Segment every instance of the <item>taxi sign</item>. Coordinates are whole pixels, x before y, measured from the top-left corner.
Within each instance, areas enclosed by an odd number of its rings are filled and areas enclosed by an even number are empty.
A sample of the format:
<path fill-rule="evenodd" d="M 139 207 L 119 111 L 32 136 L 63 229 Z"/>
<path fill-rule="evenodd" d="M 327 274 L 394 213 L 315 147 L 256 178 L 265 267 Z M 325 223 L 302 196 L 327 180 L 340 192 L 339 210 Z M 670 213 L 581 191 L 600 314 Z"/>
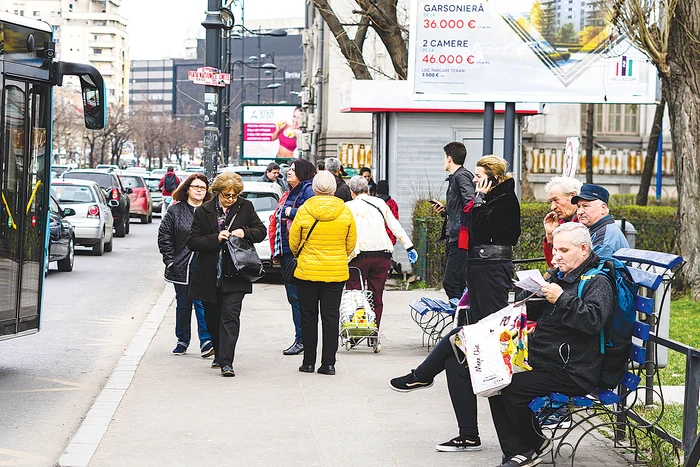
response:
<path fill-rule="evenodd" d="M 222 73 L 219 69 L 211 67 L 201 67 L 196 70 L 188 70 L 188 80 L 193 82 L 195 84 L 201 84 L 211 86 L 223 87 L 231 82 L 231 75 L 227 73 Z"/>

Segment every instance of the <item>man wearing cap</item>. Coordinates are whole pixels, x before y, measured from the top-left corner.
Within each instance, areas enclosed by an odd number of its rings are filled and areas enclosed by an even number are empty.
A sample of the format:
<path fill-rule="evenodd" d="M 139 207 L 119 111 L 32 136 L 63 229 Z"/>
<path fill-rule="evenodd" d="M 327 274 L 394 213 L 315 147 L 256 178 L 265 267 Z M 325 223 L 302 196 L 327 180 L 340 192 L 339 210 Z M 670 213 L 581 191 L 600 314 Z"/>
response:
<path fill-rule="evenodd" d="M 345 202 L 353 200 L 351 191 L 347 184 L 342 177 L 345 173 L 339 159 L 334 157 L 330 157 L 325 159 L 326 170 L 332 173 L 336 180 L 337 187 L 334 195 Z"/>
<path fill-rule="evenodd" d="M 630 248 L 626 237 L 617 225 L 608 208 L 609 192 L 600 185 L 590 184 L 584 184 L 577 196 L 572 197 L 571 203 L 577 205 L 577 213 L 578 221 L 589 229 L 594 251 L 601 257 L 611 257 L 613 253 L 622 248 Z"/>

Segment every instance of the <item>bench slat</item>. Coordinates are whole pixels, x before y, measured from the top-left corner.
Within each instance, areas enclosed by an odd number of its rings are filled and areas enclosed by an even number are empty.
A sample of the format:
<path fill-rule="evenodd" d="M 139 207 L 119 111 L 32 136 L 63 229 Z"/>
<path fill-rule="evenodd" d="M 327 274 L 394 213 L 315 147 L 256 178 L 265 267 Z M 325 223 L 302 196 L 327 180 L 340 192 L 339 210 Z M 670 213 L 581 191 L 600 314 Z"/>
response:
<path fill-rule="evenodd" d="M 661 275 L 651 272 L 639 269 L 640 268 L 629 268 L 629 270 L 633 280 L 639 285 L 650 289 L 656 291 L 661 283 L 663 279 Z"/>
<path fill-rule="evenodd" d="M 623 248 L 616 251 L 612 256 L 622 261 L 628 261 L 647 264 L 665 268 L 672 269 L 682 263 L 682 257 L 678 255 L 653 251 L 627 248 Z"/>
<path fill-rule="evenodd" d="M 636 321 L 633 333 L 633 336 L 638 338 L 645 342 L 649 340 L 650 332 L 650 325 L 642 322 Z"/>
<path fill-rule="evenodd" d="M 409 307 L 416 312 L 422 316 L 431 311 L 425 304 L 418 300 L 415 300 L 409 304 Z"/>
<path fill-rule="evenodd" d="M 632 391 L 636 390 L 641 380 L 641 377 L 634 374 L 628 371 L 622 379 L 621 384 L 628 388 L 631 392 Z"/>
<path fill-rule="evenodd" d="M 591 399 L 585 396 L 573 396 L 571 399 L 574 404 L 579 407 L 591 407 L 594 405 L 594 401 Z"/>
<path fill-rule="evenodd" d="M 631 360 L 643 366 L 646 362 L 646 348 L 640 346 L 635 344 L 632 344 L 631 356 Z"/>
<path fill-rule="evenodd" d="M 610 405 L 615 403 L 619 403 L 621 400 L 620 396 L 614 392 L 610 390 L 606 390 L 597 394 L 599 401 L 605 405 Z"/>
<path fill-rule="evenodd" d="M 654 313 L 654 300 L 653 298 L 636 295 L 636 310 L 648 316 Z"/>

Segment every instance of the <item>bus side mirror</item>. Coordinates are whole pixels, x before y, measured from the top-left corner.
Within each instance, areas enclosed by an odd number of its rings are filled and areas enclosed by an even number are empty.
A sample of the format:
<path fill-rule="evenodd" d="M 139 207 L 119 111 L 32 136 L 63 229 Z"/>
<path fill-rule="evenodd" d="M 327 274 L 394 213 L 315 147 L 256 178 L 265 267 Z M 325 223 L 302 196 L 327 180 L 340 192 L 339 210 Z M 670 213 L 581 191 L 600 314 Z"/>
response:
<path fill-rule="evenodd" d="M 68 75 L 77 76 L 81 85 L 85 124 L 86 128 L 96 130 L 103 129 L 106 124 L 107 113 L 106 96 L 106 91 L 104 81 L 98 70 L 92 66 L 84 64 L 58 61 L 53 63 L 55 67 L 54 76 L 54 80 L 55 84 L 61 86 L 63 83 L 63 77 Z"/>

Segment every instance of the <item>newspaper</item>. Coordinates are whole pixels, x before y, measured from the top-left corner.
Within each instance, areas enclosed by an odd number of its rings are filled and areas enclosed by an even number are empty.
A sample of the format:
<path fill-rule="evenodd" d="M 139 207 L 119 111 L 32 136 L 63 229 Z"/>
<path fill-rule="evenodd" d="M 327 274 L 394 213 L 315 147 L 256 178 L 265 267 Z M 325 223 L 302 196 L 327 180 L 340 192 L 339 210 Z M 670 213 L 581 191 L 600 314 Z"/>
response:
<path fill-rule="evenodd" d="M 516 274 L 519 281 L 515 281 L 514 285 L 524 290 L 534 293 L 540 293 L 542 286 L 546 285 L 547 283 L 539 270 L 534 269 L 534 270 L 517 271 Z"/>

